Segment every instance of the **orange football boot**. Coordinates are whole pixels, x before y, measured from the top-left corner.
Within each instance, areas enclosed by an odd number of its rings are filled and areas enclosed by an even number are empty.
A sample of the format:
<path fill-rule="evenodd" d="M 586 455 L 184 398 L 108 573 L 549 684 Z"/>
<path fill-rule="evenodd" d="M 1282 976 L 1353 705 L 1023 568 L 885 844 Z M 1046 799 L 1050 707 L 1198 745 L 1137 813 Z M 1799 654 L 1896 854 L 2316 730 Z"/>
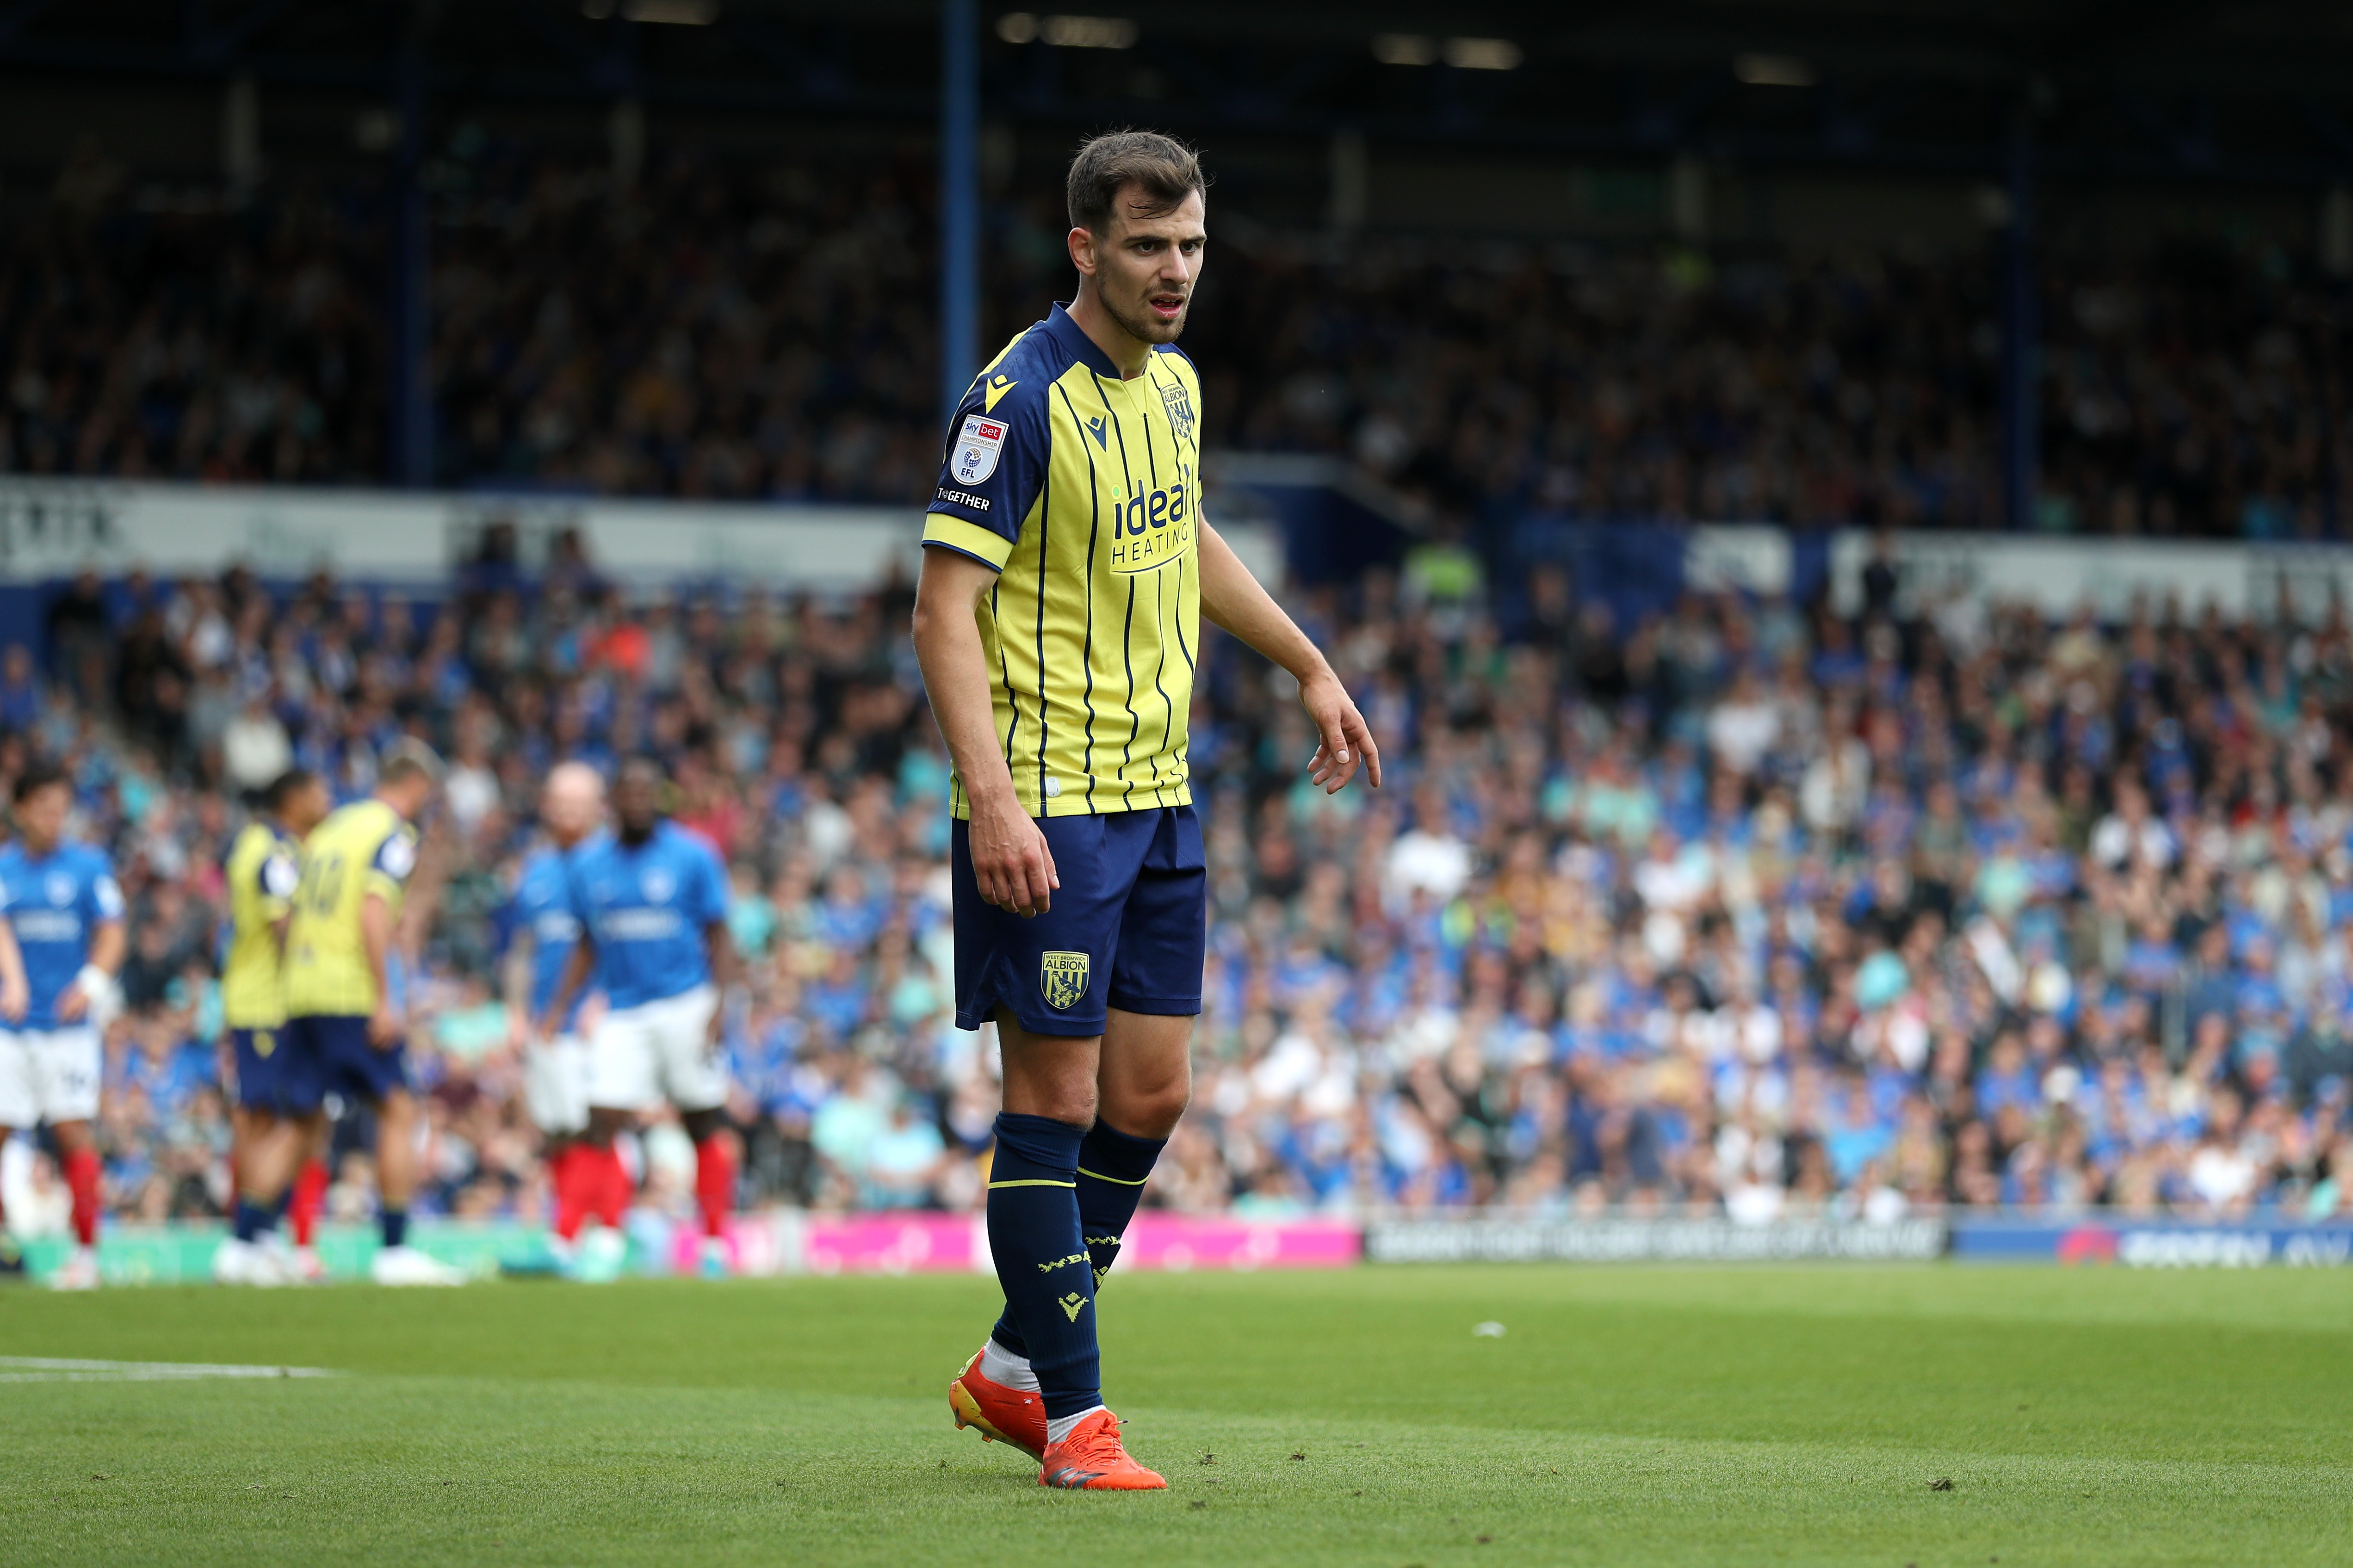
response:
<path fill-rule="evenodd" d="M 1067 1489 L 1137 1490 L 1166 1489 L 1166 1482 L 1159 1474 L 1136 1463 L 1123 1448 L 1118 1417 L 1103 1408 L 1083 1418 L 1060 1443 L 1049 1446 L 1041 1460 L 1040 1485 Z"/>
<path fill-rule="evenodd" d="M 985 1441 L 1003 1441 L 1042 1462 L 1047 1444 L 1047 1419 L 1039 1394 L 1011 1389 L 986 1377 L 979 1369 L 982 1352 L 976 1351 L 958 1377 L 951 1383 L 947 1399 L 957 1428 L 976 1427 Z"/>

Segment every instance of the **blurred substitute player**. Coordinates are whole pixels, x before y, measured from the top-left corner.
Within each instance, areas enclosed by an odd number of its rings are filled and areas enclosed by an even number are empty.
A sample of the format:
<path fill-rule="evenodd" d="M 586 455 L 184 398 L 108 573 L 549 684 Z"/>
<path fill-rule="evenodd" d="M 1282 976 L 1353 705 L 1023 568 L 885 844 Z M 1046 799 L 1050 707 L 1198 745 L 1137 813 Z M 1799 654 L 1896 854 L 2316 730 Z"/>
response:
<path fill-rule="evenodd" d="M 372 798 L 342 807 L 322 821 L 306 840 L 286 939 L 284 1053 L 279 1092 L 283 1113 L 303 1119 L 312 1138 L 326 1094 L 374 1106 L 383 1246 L 371 1263 L 371 1279 L 383 1285 L 455 1285 L 467 1277 L 406 1245 L 407 1205 L 418 1179 L 421 1112 L 407 1083 L 403 1018 L 396 1005 L 389 974 L 406 889 L 417 859 L 417 821 L 436 793 L 443 769 L 438 755 L 417 742 L 403 741 L 387 752 Z M 294 1161 L 308 1142 L 284 1141 L 253 1162 L 252 1201 L 267 1205 L 283 1192 Z"/>
<path fill-rule="evenodd" d="M 553 1038 L 592 974 L 605 994 L 607 1011 L 589 1037 L 589 1142 L 608 1158 L 616 1135 L 637 1116 L 668 1100 L 697 1149 L 697 1197 L 704 1226 L 702 1261 L 705 1273 L 725 1272 L 724 1226 L 733 1206 L 736 1159 L 723 1111 L 728 1088 L 719 1048 L 721 989 L 734 981 L 734 954 L 725 922 L 729 882 L 718 855 L 704 841 L 668 820 L 660 809 L 665 780 L 657 763 L 640 757 L 624 763 L 614 793 L 616 832 L 589 839 L 568 858 L 572 907 L 582 929 L 573 959 L 537 1021 L 540 1037 Z"/>
<path fill-rule="evenodd" d="M 234 839 L 224 868 L 231 926 L 221 981 L 223 1016 L 231 1039 L 236 1068 L 235 1148 L 232 1167 L 239 1181 L 231 1234 L 213 1258 L 214 1279 L 224 1283 L 277 1285 L 299 1279 L 302 1273 L 261 1239 L 276 1226 L 276 1212 L 257 1203 L 245 1173 L 259 1147 L 275 1141 L 298 1138 L 299 1105 L 286 1102 L 281 1078 L 287 1056 L 280 1049 L 285 1019 L 282 966 L 286 926 L 299 879 L 302 840 L 326 816 L 331 803 L 323 780 L 307 770 L 293 769 L 272 782 L 262 794 L 259 812 Z"/>
<path fill-rule="evenodd" d="M 105 1026 L 120 1006 L 117 973 L 127 952 L 123 899 L 102 850 L 64 838 L 73 788 L 61 770 L 37 763 L 19 776 L 13 794 L 17 841 L 0 850 L 0 895 L 21 963 L 26 989 L 22 1008 L 0 1039 L 0 1142 L 13 1128 L 29 1131 L 46 1120 L 56 1140 L 70 1196 L 77 1248 L 49 1281 L 58 1289 L 91 1289 L 100 1282 L 94 1247 L 100 1205 L 101 1165 L 90 1128 L 99 1110 Z"/>
<path fill-rule="evenodd" d="M 16 945 L 11 923 L 0 918 L 0 1030 L 13 1030 L 22 1026 L 29 1000 L 21 952 Z M 7 1228 L 5 1204 L 0 1204 L 0 1279 L 20 1279 L 26 1270 L 23 1255 Z M 0 1053 L 11 1049 L 5 1033 L 0 1033 Z M 0 1119 L 0 1143 L 5 1143 L 8 1125 Z"/>
<path fill-rule="evenodd" d="M 1082 146 L 1068 174 L 1069 253 L 1081 277 L 1075 300 L 1015 339 L 972 384 L 955 419 L 928 523 L 913 634 L 934 715 L 951 752 L 957 1026 L 997 1022 L 1005 1083 L 987 1194 L 987 1231 L 1007 1307 L 987 1342 L 949 1390 L 955 1418 L 1038 1456 L 1043 1485 L 1097 1489 L 1157 1489 L 1165 1481 L 1127 1456 L 1101 1395 L 1094 1297 L 1156 1159 L 1189 1098 L 1188 1047 L 1202 983 L 1206 918 L 1203 841 L 1189 794 L 1186 729 L 1203 616 L 1293 673 L 1321 742 L 1308 770 L 1328 794 L 1343 787 L 1362 761 L 1377 786 L 1380 762 L 1364 721 L 1328 664 L 1201 516 L 1197 372 L 1175 347 L 1204 258 L 1205 182 L 1193 153 L 1157 134 L 1121 132 Z"/>
<path fill-rule="evenodd" d="M 531 1117 L 545 1140 L 544 1158 L 554 1189 L 556 1256 L 568 1268 L 574 1261 L 574 1244 L 591 1217 L 617 1233 L 628 1195 L 628 1177 L 609 1142 L 589 1142 L 589 1063 L 586 1045 L 580 1033 L 581 1004 L 575 1000 L 550 1035 L 534 1029 L 569 969 L 582 928 L 572 904 L 567 857 L 597 830 L 604 815 L 604 782 L 588 764 L 569 761 L 550 772 L 543 790 L 541 814 L 548 841 L 523 860 L 509 907 L 509 922 L 518 935 L 511 954 L 509 994 L 525 1030 L 525 1096 Z"/>

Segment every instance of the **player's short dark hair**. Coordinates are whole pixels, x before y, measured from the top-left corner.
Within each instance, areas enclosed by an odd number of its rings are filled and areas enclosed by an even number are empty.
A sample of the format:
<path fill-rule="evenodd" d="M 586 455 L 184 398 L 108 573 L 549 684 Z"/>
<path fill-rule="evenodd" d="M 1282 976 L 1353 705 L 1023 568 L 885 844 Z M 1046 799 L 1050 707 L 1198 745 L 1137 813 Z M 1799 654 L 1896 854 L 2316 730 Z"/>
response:
<path fill-rule="evenodd" d="M 57 786 L 70 786 L 71 782 L 64 768 L 54 763 L 43 761 L 30 763 L 17 777 L 14 784 L 11 798 L 14 804 L 22 804 L 42 790 Z"/>
<path fill-rule="evenodd" d="M 295 767 L 288 770 L 271 781 L 261 792 L 260 803 L 264 809 L 273 813 L 282 811 L 290 800 L 316 782 L 318 775 L 309 769 Z"/>
<path fill-rule="evenodd" d="M 1065 183 L 1070 224 L 1098 234 L 1109 227 L 1119 194 L 1131 184 L 1141 187 L 1143 201 L 1128 207 L 1137 216 L 1158 217 L 1175 210 L 1191 195 L 1206 195 L 1207 180 L 1195 152 L 1174 139 L 1154 132 L 1127 130 L 1094 136 L 1078 147 Z"/>

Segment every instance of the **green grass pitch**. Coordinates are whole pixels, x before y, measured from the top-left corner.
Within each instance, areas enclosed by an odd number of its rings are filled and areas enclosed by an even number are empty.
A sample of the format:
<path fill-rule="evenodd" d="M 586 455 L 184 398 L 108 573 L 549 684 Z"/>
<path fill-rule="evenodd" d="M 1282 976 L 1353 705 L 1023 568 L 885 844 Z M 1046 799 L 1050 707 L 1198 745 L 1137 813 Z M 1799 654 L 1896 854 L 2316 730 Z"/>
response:
<path fill-rule="evenodd" d="M 990 1321 L 995 1290 L 983 1278 L 481 1286 L 457 1291 L 145 1289 L 75 1297 L 0 1292 L 0 1355 L 298 1364 L 336 1369 L 322 1380 L 0 1383 L 0 1563 L 986 1563 L 1710 1564 L 2342 1564 L 2353 1561 L 2353 1273 L 2152 1273 L 1938 1267 L 1797 1269 L 1482 1267 L 1114 1278 L 1103 1301 L 1108 1392 L 1137 1455 L 1170 1478 L 1165 1495 L 1048 1493 L 1018 1456 L 949 1426 L 943 1389 Z"/>

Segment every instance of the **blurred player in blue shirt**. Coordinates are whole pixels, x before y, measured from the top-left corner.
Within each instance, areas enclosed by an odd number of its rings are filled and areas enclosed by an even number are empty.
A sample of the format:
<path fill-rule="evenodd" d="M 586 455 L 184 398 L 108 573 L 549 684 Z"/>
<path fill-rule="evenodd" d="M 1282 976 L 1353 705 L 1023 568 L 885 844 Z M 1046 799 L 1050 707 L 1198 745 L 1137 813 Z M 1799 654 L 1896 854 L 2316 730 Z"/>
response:
<path fill-rule="evenodd" d="M 37 763 L 19 777 L 13 793 L 17 841 L 0 850 L 0 899 L 21 966 L 21 986 L 0 989 L 0 1013 L 8 1026 L 0 1033 L 0 1142 L 11 1129 L 31 1130 L 46 1121 L 56 1138 L 71 1198 L 77 1250 L 50 1280 L 59 1289 L 90 1289 L 100 1283 L 94 1247 L 100 1207 L 100 1163 L 90 1127 L 99 1110 L 105 1026 L 121 1006 L 117 973 L 127 952 L 122 896 L 103 851 L 63 837 L 73 792 L 63 772 Z"/>
<path fill-rule="evenodd" d="M 581 931 L 572 962 L 539 1016 L 538 1033 L 552 1038 L 591 975 L 606 995 L 607 1011 L 589 1039 L 588 1142 L 608 1150 L 616 1134 L 638 1114 L 670 1102 L 698 1150 L 697 1194 L 705 1226 L 704 1271 L 725 1271 L 724 1226 L 733 1204 L 736 1156 L 723 1111 L 728 1089 L 720 1054 L 720 988 L 733 980 L 735 959 L 726 923 L 727 878 L 718 855 L 707 843 L 670 822 L 660 805 L 667 782 L 656 763 L 640 757 L 623 765 L 615 792 L 617 831 L 585 843 L 568 858 L 571 907 Z"/>
<path fill-rule="evenodd" d="M 604 782 L 593 767 L 569 761 L 549 773 L 540 807 L 547 841 L 526 857 L 503 916 L 512 935 L 507 994 L 527 1034 L 524 1089 L 528 1111 L 546 1142 L 543 1155 L 554 1189 L 559 1256 L 565 1256 L 591 1215 L 617 1230 L 627 1194 L 627 1177 L 608 1142 L 600 1146 L 585 1141 L 589 1123 L 589 1059 L 581 1031 L 582 1002 L 576 998 L 544 1035 L 530 1027 L 546 1015 L 578 947 L 582 924 L 574 906 L 568 858 L 598 830 L 605 812 Z"/>

